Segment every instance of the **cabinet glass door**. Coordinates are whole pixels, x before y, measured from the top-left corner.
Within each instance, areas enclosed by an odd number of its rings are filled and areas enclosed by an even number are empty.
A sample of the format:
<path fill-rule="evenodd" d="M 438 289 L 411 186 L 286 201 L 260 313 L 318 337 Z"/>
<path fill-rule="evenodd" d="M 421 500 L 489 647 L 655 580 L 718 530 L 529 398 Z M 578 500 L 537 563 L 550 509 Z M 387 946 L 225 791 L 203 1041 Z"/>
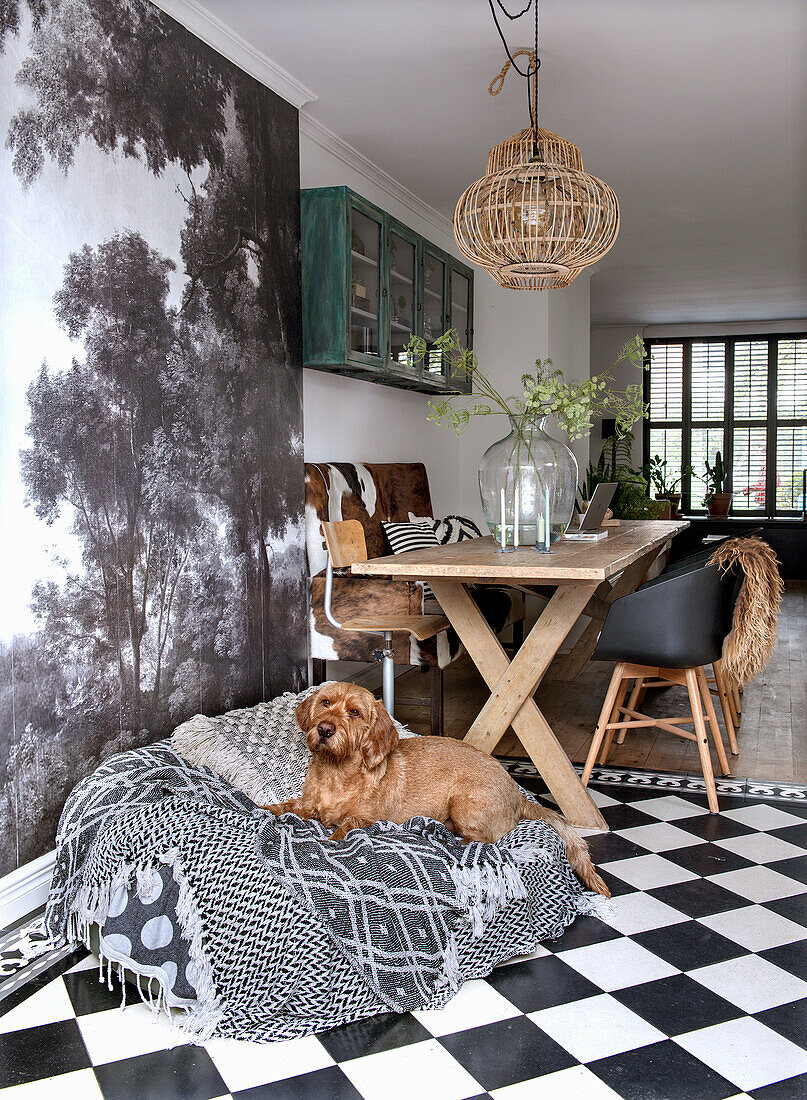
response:
<path fill-rule="evenodd" d="M 433 381 L 445 380 L 446 374 L 443 356 L 440 350 L 431 346 L 445 331 L 448 311 L 446 307 L 445 291 L 446 287 L 446 263 L 428 249 L 424 248 L 423 259 L 423 337 L 428 345 L 423 363 L 423 375 Z"/>
<path fill-rule="evenodd" d="M 460 345 L 466 350 L 470 345 L 471 335 L 470 331 L 471 315 L 470 307 L 471 297 L 471 283 L 469 278 L 457 270 L 452 268 L 450 281 L 451 291 L 451 328 L 456 330 Z M 454 369 L 450 381 L 451 387 L 466 392 L 470 391 L 470 381 L 464 372 Z"/>
<path fill-rule="evenodd" d="M 351 354 L 380 358 L 382 354 L 380 343 L 380 315 L 381 293 L 380 265 L 382 230 L 381 223 L 356 208 L 351 206 L 350 243 L 351 249 L 350 314 L 349 344 Z"/>
<path fill-rule="evenodd" d="M 420 365 L 410 363 L 410 357 L 404 350 L 416 331 L 416 240 L 410 240 L 392 228 L 389 236 L 390 270 L 390 368 L 394 373 L 420 377 Z"/>

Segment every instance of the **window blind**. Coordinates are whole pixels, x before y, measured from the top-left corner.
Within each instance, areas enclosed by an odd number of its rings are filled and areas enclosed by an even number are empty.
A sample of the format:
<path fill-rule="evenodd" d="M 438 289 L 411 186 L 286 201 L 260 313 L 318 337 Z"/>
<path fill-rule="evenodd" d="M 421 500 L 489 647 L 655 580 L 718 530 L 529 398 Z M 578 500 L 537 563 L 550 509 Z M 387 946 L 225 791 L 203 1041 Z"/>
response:
<path fill-rule="evenodd" d="M 650 388 L 649 393 L 650 416 L 652 420 L 680 420 L 682 415 L 683 399 L 683 344 L 662 344 L 651 346 Z"/>
<path fill-rule="evenodd" d="M 707 343 L 693 343 L 691 347 L 691 418 L 693 422 L 704 421 L 724 421 L 724 414 L 726 347 L 725 343 L 711 342 Z"/>
<path fill-rule="evenodd" d="M 807 338 L 798 340 L 780 340 L 778 348 L 777 409 L 779 419 L 807 418 Z"/>
<path fill-rule="evenodd" d="M 667 480 L 674 480 L 687 465 L 695 472 L 682 480 L 683 507 L 691 512 L 703 510 L 705 463 L 713 464 L 718 449 L 730 474 L 734 513 L 784 515 L 803 510 L 802 472 L 807 466 L 807 335 L 767 334 L 736 338 L 647 340 L 649 367 L 645 382 L 645 399 L 649 404 L 649 415 L 644 428 L 645 456 L 659 456 L 666 461 Z"/>

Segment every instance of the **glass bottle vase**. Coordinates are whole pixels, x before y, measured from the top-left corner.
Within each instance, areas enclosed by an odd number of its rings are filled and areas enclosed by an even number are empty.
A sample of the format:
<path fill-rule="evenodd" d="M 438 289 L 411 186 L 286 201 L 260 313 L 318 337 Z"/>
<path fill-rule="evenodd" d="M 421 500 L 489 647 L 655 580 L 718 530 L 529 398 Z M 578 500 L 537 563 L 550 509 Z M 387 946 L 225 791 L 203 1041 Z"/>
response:
<path fill-rule="evenodd" d="M 501 549 L 508 550 L 516 548 L 546 550 L 563 536 L 572 517 L 578 474 L 577 460 L 565 443 L 548 435 L 545 430 L 546 416 L 511 419 L 511 431 L 506 437 L 491 445 L 483 455 L 479 467 L 479 483 L 483 509 L 488 526 Z"/>

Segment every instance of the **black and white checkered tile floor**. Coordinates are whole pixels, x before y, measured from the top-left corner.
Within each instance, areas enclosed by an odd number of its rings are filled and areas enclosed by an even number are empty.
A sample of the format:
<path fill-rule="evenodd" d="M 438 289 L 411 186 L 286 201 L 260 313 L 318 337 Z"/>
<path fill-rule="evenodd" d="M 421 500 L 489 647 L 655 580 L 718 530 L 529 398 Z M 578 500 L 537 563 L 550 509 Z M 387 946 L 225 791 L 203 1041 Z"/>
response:
<path fill-rule="evenodd" d="M 795 1100 L 807 1097 L 807 802 L 722 795 L 720 816 L 709 815 L 700 793 L 601 785 L 594 793 L 613 831 L 590 837 L 594 856 L 613 890 L 616 913 L 606 921 L 582 917 L 557 941 L 544 944 L 534 955 L 498 968 L 488 979 L 468 982 L 443 1011 L 381 1016 L 315 1036 L 269 1045 L 214 1040 L 198 1048 L 182 1041 L 139 1003 L 119 1014 L 120 993 L 98 983 L 97 963 L 83 951 L 64 957 L 0 1001 L 0 1097 L 19 1100 L 47 1097 L 117 1100 L 205 1100 L 231 1096 L 239 1100 L 457 1100 L 488 1096 L 501 1100 L 606 1100 L 719 1100 L 749 1096 L 759 1100 Z"/>

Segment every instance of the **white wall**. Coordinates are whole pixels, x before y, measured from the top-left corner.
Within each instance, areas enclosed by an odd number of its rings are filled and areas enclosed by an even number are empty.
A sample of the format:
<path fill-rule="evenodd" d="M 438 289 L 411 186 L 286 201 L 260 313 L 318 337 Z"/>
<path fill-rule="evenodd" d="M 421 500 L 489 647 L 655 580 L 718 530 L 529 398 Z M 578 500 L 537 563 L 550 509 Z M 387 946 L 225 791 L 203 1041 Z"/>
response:
<path fill-rule="evenodd" d="M 642 327 L 632 326 L 592 326 L 590 334 L 590 359 L 592 376 L 612 367 L 625 344 L 638 332 L 643 332 Z M 634 385 L 642 381 L 642 373 L 628 362 L 621 364 L 614 369 L 612 385 L 614 389 L 623 389 L 630 385 Z M 596 422 L 590 438 L 590 460 L 596 462 L 599 456 L 602 442 L 600 422 Z M 642 465 L 642 423 L 634 426 L 635 442 L 633 450 L 633 466 Z"/>
<path fill-rule="evenodd" d="M 504 417 L 477 418 L 459 440 L 450 431 L 428 422 L 427 396 L 311 370 L 304 370 L 304 413 L 305 453 L 308 460 L 376 461 L 421 460 L 428 470 L 436 516 L 458 511 L 482 519 L 477 483 L 478 462 L 485 448 L 505 434 L 509 428 Z M 558 366 L 569 366 L 571 375 L 583 377 L 587 374 L 589 326 L 589 279 L 582 275 L 568 290 L 543 293 L 505 291 L 477 268 L 475 282 L 475 349 L 481 366 L 504 395 L 520 392 L 522 375 L 533 368 L 535 358 L 551 354 Z M 323 146 L 303 131 L 300 139 L 301 187 L 347 185 L 450 253 L 459 255 L 448 226 L 443 230 L 391 194 L 384 181 L 377 181 Z M 553 329 L 558 339 L 558 350 L 550 346 Z"/>
<path fill-rule="evenodd" d="M 590 351 L 590 275 L 584 271 L 567 289 L 548 292 L 549 324 L 549 356 L 553 362 L 553 369 L 560 368 L 567 379 L 582 380 L 589 377 Z M 570 443 L 579 465 L 579 483 L 584 474 L 589 452 L 589 440 L 584 437 Z"/>

